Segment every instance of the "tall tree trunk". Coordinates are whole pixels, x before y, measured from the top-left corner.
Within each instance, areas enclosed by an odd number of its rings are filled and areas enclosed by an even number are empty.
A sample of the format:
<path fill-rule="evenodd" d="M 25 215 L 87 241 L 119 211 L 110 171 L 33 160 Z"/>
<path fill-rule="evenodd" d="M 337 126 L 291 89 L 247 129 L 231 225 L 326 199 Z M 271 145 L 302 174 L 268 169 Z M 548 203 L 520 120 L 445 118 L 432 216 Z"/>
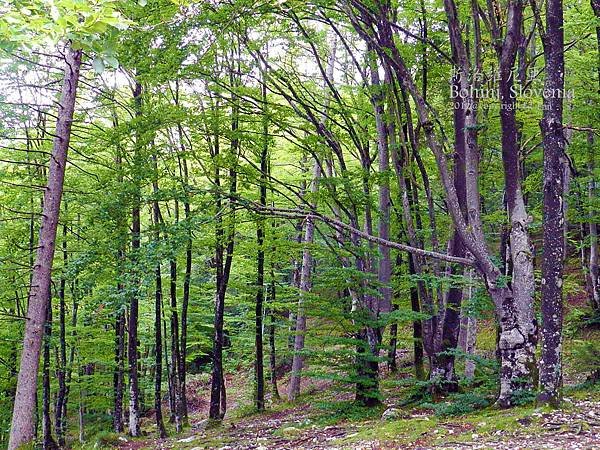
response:
<path fill-rule="evenodd" d="M 304 247 L 300 275 L 300 292 L 296 317 L 296 327 L 294 341 L 294 353 L 292 363 L 292 370 L 290 378 L 288 394 L 288 400 L 294 401 L 300 392 L 301 373 L 304 365 L 304 356 L 301 352 L 303 351 L 306 331 L 306 322 L 305 301 L 306 293 L 310 292 L 311 286 L 310 278 L 312 267 L 312 258 L 309 246 L 313 243 L 314 237 L 314 220 L 311 218 L 307 218 L 305 226 L 303 242 Z M 321 167 L 319 162 L 315 159 L 313 170 L 313 177 L 310 189 L 311 194 L 316 195 L 318 188 L 318 181 L 321 175 Z M 312 209 L 316 207 L 314 200 L 311 205 Z"/>
<path fill-rule="evenodd" d="M 113 389 L 114 393 L 113 402 L 113 430 L 117 433 L 122 433 L 124 430 L 124 417 L 123 404 L 125 383 L 124 379 L 125 361 L 125 333 L 126 319 L 125 288 L 123 281 L 125 266 L 124 268 L 126 242 L 128 238 L 128 231 L 127 220 L 125 211 L 121 211 L 118 215 L 117 223 L 118 233 L 118 241 L 119 239 L 116 265 L 118 281 L 117 282 L 117 291 L 118 301 L 115 313 L 115 337 L 114 346 L 115 364 L 113 372 Z M 117 143 L 115 160 L 117 172 L 117 179 L 119 183 L 123 183 L 124 179 L 123 170 L 123 157 L 121 144 Z M 117 112 L 113 108 L 113 128 L 117 128 L 119 123 Z"/>
<path fill-rule="evenodd" d="M 71 335 L 74 342 L 77 335 L 76 325 L 77 326 L 79 304 L 78 299 L 79 292 L 78 289 L 78 281 L 76 278 L 71 285 L 71 295 L 73 299 L 72 304 L 72 311 L 71 324 L 72 330 Z M 66 373 L 66 390 L 65 399 L 63 405 L 63 417 L 67 418 L 67 408 L 70 391 L 71 389 L 72 371 L 75 359 L 76 348 L 73 344 L 70 348 L 69 360 Z"/>
<path fill-rule="evenodd" d="M 179 373 L 182 367 L 181 360 L 179 330 L 179 321 L 177 307 L 177 261 L 175 256 L 170 261 L 170 304 L 171 314 L 170 318 L 171 332 L 171 378 L 170 382 L 173 395 L 173 409 L 171 413 L 174 419 L 176 432 L 182 431 L 182 414 L 183 394 L 181 388 L 181 377 Z M 175 210 L 178 217 L 178 207 L 176 202 Z"/>
<path fill-rule="evenodd" d="M 500 331 L 499 350 L 502 363 L 501 372 L 506 375 L 502 378 L 502 383 L 509 384 L 509 388 L 505 389 L 498 400 L 500 404 L 511 404 L 511 396 L 518 389 L 531 389 L 533 372 L 535 367 L 535 348 L 537 341 L 537 329 L 535 322 L 533 307 L 534 280 L 533 263 L 533 250 L 529 241 L 528 226 L 531 220 L 526 211 L 521 185 L 521 174 L 518 129 L 516 118 L 516 100 L 512 94 L 514 75 L 513 70 L 518 49 L 522 37 L 523 3 L 519 0 L 509 2 L 508 22 L 505 37 L 502 44 L 497 50 L 500 67 L 499 91 L 500 97 L 500 118 L 502 130 L 502 157 L 504 170 L 506 202 L 510 224 L 509 242 L 512 273 L 512 310 L 503 307 L 500 317 Z"/>
<path fill-rule="evenodd" d="M 265 407 L 264 394 L 264 368 L 263 335 L 264 292 L 265 238 L 265 226 L 263 217 L 258 217 L 256 232 L 257 240 L 257 276 L 255 310 L 255 406 L 258 411 L 263 411 Z M 260 168 L 259 189 L 260 195 L 259 202 L 262 207 L 266 207 L 267 203 L 267 187 L 269 136 L 269 120 L 267 116 L 267 89 L 265 71 L 267 69 L 262 68 L 261 98 L 263 103 L 262 120 L 262 143 L 260 155 Z"/>
<path fill-rule="evenodd" d="M 62 414 L 66 412 L 66 405 L 65 403 L 67 390 L 66 383 L 66 365 L 67 361 L 66 352 L 66 333 L 65 312 L 66 308 L 65 301 L 66 276 L 67 264 L 67 225 L 63 224 L 62 242 L 63 260 L 63 266 L 60 280 L 59 293 L 59 348 L 58 365 L 56 373 L 57 374 L 58 388 L 55 407 L 55 431 L 58 441 L 59 447 L 64 447 L 65 443 L 66 419 L 66 415 Z M 65 203 L 65 213 L 66 211 L 66 201 Z"/>
<path fill-rule="evenodd" d="M 425 380 L 423 337 L 423 329 L 421 320 L 413 320 L 413 340 L 414 358 L 415 378 L 418 380 Z M 418 289 L 411 285 L 410 292 L 411 308 L 413 312 L 419 314 L 421 312 Z M 409 271 L 409 275 L 416 275 L 413 257 L 408 257 Z"/>
<path fill-rule="evenodd" d="M 237 188 L 237 168 L 233 162 L 229 170 L 229 198 L 228 202 L 229 216 L 229 221 L 226 231 L 221 217 L 217 220 L 216 229 L 216 243 L 215 262 L 217 267 L 214 324 L 213 360 L 211 382 L 211 394 L 209 408 L 209 418 L 213 420 L 222 420 L 226 412 L 226 389 L 223 368 L 224 322 L 224 309 L 226 293 L 232 264 L 235 241 L 235 209 L 234 198 Z M 239 124 L 239 100 L 234 94 L 232 99 L 230 155 L 237 160 L 239 156 L 240 141 L 238 136 Z M 240 83 L 239 77 L 241 73 L 239 47 L 237 49 L 237 69 L 230 68 L 230 82 L 232 86 Z M 217 215 L 221 215 L 221 192 L 216 192 L 216 199 Z M 220 179 L 218 161 L 216 161 L 215 174 L 215 185 L 220 186 Z M 218 154 L 218 145 L 215 145 L 214 157 Z M 215 139 L 220 131 L 216 130 Z"/>
<path fill-rule="evenodd" d="M 436 353 L 433 362 L 430 376 L 433 381 L 432 388 L 433 395 L 439 397 L 449 392 L 456 391 L 458 387 L 456 375 L 454 369 L 455 357 L 450 353 L 457 348 L 458 336 L 460 329 L 460 312 L 462 300 L 462 288 L 458 286 L 452 286 L 448 293 L 441 326 L 441 339 L 436 347 Z M 466 202 L 466 168 L 465 163 L 466 151 L 465 128 L 465 116 L 463 107 L 455 105 L 453 115 L 455 139 L 454 146 L 454 161 L 453 170 L 454 186 L 463 216 L 467 221 Z M 455 230 L 450 241 L 448 253 L 454 256 L 464 257 L 467 253 L 459 233 Z M 450 275 L 460 274 L 459 269 L 451 266 L 449 269 Z M 460 85 L 459 73 L 452 82 L 457 89 Z"/>
<path fill-rule="evenodd" d="M 136 273 L 134 277 L 129 308 L 128 339 L 129 392 L 129 434 L 134 437 L 140 436 L 140 407 L 138 373 L 138 325 L 139 303 L 139 284 Z M 133 196 L 131 236 L 131 249 L 134 266 L 139 266 L 141 237 L 141 225 L 140 212 L 141 204 L 140 169 L 141 162 L 139 132 L 134 150 L 134 186 L 135 192 Z M 142 85 L 136 80 L 133 92 L 136 118 L 142 117 Z M 132 271 L 137 272 L 138 267 L 134 267 Z"/>
<path fill-rule="evenodd" d="M 82 52 L 69 47 L 66 51 L 64 77 L 52 153 L 49 163 L 48 179 L 44 197 L 43 211 L 40 225 L 38 250 L 33 268 L 26 324 L 15 398 L 8 450 L 14 450 L 20 446 L 31 442 L 34 437 L 35 422 L 34 415 L 36 401 L 37 379 L 44 326 L 50 293 L 51 274 L 60 206 L 62 196 L 65 170 L 70 139 L 78 80 L 80 71 Z"/>
<path fill-rule="evenodd" d="M 597 221 L 594 216 L 593 212 L 590 212 L 589 229 L 590 242 L 589 263 L 589 274 L 590 296 L 592 307 L 599 316 L 600 314 L 600 271 L 598 230 Z M 588 137 L 588 142 L 590 146 L 590 153 L 588 165 L 588 169 L 590 174 L 590 180 L 588 184 L 588 198 L 591 202 L 597 195 L 597 182 L 594 177 L 595 175 L 596 163 L 594 155 L 597 144 L 593 132 L 589 132 Z M 597 65 L 598 87 L 598 93 L 600 93 L 600 23 L 596 25 L 597 48 Z M 597 21 L 600 21 L 600 0 L 591 0 L 591 4 Z"/>
<path fill-rule="evenodd" d="M 270 380 L 272 389 L 273 399 L 279 399 L 280 397 L 277 381 L 276 347 L 276 328 L 275 315 L 272 308 L 269 312 L 270 323 L 269 324 L 269 358 Z M 275 299 L 275 283 L 271 281 L 270 292 L 270 304 L 272 305 Z"/>
<path fill-rule="evenodd" d="M 187 337 L 187 326 L 192 267 L 192 251 L 191 218 L 191 210 L 189 196 L 189 176 L 188 171 L 187 160 L 184 156 L 181 161 L 182 172 L 185 194 L 183 199 L 184 207 L 184 213 L 186 224 L 186 238 L 185 261 L 185 266 L 181 312 L 180 349 L 178 374 L 179 380 L 181 416 L 183 422 L 187 422 L 188 412 L 186 385 L 186 379 Z M 180 125 L 179 131 L 180 141 L 183 137 L 183 133 Z"/>
<path fill-rule="evenodd" d="M 477 333 L 477 318 L 472 315 L 464 314 L 464 320 L 465 327 L 464 332 L 464 352 L 470 355 L 474 354 L 476 345 Z M 465 378 L 470 379 L 474 378 L 476 364 L 475 361 L 467 356 L 465 360 L 465 368 L 464 372 Z M 469 283 L 465 290 L 465 295 L 470 303 L 472 299 L 472 269 L 467 269 Z"/>
<path fill-rule="evenodd" d="M 154 322 L 155 344 L 155 374 L 154 399 L 155 417 L 157 428 L 158 438 L 166 438 L 166 433 L 162 411 L 162 356 L 163 352 L 162 347 L 163 343 L 162 332 L 162 315 L 161 311 L 163 299 L 160 255 L 156 264 L 155 275 L 155 313 Z M 160 233 L 159 229 L 161 222 L 161 216 L 159 204 L 157 199 L 158 193 L 158 168 L 156 155 L 153 155 L 154 172 L 153 191 L 155 198 L 153 202 L 153 221 L 155 228 L 155 242 L 157 246 L 160 245 Z"/>
<path fill-rule="evenodd" d="M 162 385 L 162 327 L 161 316 L 162 294 L 162 278 L 160 264 L 157 264 L 155 275 L 156 279 L 155 300 L 155 318 L 154 322 L 155 340 L 155 370 L 154 403 L 157 431 L 159 438 L 166 438 L 166 433 L 162 412 L 162 393 L 161 389 Z"/>
<path fill-rule="evenodd" d="M 42 445 L 44 450 L 53 450 L 58 449 L 58 446 L 52 435 L 51 408 L 50 373 L 50 355 L 52 319 L 51 303 L 49 299 L 49 303 L 47 313 L 47 320 L 45 326 L 43 350 L 43 381 L 42 418 L 43 440 Z"/>
<path fill-rule="evenodd" d="M 306 322 L 305 301 L 306 293 L 310 292 L 311 288 L 311 283 L 310 276 L 313 262 L 309 247 L 312 245 L 314 238 L 314 220 L 309 217 L 306 221 L 304 229 L 302 264 L 301 262 L 299 285 L 300 292 L 296 317 L 296 323 L 294 341 L 294 352 L 292 362 L 292 368 L 288 391 L 288 400 L 294 401 L 300 392 L 301 375 L 304 364 L 304 356 L 303 354 L 306 330 Z M 310 205 L 310 209 L 315 209 L 317 205 L 315 197 L 319 187 L 319 180 L 322 174 L 322 168 L 320 162 L 315 156 L 313 167 L 312 180 L 310 186 L 310 192 L 312 199 Z M 337 48 L 337 41 L 334 40 L 331 47 L 326 72 L 326 78 L 332 79 L 335 65 L 335 56 Z M 324 81 L 325 89 L 324 112 L 320 122 L 323 127 L 325 123 L 330 100 L 330 94 L 327 88 L 327 82 Z"/>
<path fill-rule="evenodd" d="M 564 255 L 564 209 L 562 163 L 564 157 L 565 145 L 562 122 L 563 118 L 562 94 L 564 90 L 564 41 L 562 0 L 548 0 L 546 4 L 546 33 L 543 37 L 545 65 L 544 106 L 543 117 L 540 125 L 543 135 L 544 160 L 543 183 L 544 200 L 543 207 L 543 237 L 541 293 L 542 337 L 542 347 L 540 365 L 540 392 L 538 398 L 539 403 L 558 406 L 561 399 L 560 391 L 562 384 L 562 357 L 561 353 L 562 337 L 563 299 L 562 295 Z"/>
<path fill-rule="evenodd" d="M 121 307 L 117 312 L 115 322 L 115 366 L 113 376 L 114 399 L 113 414 L 113 428 L 115 432 L 120 433 L 124 431 L 123 414 L 124 380 L 125 341 L 125 313 Z M 122 293 L 124 288 L 123 284 L 119 283 L 117 287 L 118 292 Z"/>

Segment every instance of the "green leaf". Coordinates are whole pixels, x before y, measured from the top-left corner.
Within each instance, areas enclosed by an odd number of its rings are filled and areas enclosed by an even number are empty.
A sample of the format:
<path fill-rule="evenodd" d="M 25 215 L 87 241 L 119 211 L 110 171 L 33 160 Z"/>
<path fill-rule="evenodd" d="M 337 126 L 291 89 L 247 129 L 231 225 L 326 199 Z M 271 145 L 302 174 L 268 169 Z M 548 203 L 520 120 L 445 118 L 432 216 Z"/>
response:
<path fill-rule="evenodd" d="M 102 59 L 98 57 L 95 57 L 92 63 L 95 73 L 100 74 L 104 72 L 105 67 L 104 63 Z"/>
<path fill-rule="evenodd" d="M 115 68 L 115 69 L 119 67 L 119 64 L 118 59 L 112 56 L 106 56 L 104 59 L 107 65 L 111 67 L 111 68 Z"/>

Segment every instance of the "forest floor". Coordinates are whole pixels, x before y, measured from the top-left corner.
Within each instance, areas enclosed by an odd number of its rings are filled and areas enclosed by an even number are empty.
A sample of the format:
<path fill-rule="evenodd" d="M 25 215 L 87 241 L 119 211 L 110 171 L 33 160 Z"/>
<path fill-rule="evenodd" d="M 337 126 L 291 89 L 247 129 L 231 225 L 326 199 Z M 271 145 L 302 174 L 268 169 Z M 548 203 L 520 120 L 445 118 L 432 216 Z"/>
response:
<path fill-rule="evenodd" d="M 120 436 L 118 447 L 123 450 L 167 449 L 188 450 L 213 449 L 428 449 L 600 449 L 600 385 L 575 385 L 579 380 L 566 380 L 565 399 L 561 410 L 539 409 L 532 405 L 522 406 L 507 410 L 501 410 L 490 407 L 456 416 L 445 417 L 436 415 L 433 409 L 421 405 L 401 406 L 407 395 L 408 384 L 401 384 L 402 377 L 409 377 L 410 363 L 406 354 L 400 361 L 404 367 L 399 373 L 385 373 L 380 384 L 386 402 L 379 408 L 364 409 L 352 403 L 353 392 L 339 390 L 339 386 L 329 381 L 305 379 L 302 386 L 302 396 L 293 404 L 269 398 L 267 410 L 261 414 L 254 412 L 250 406 L 251 376 L 246 377 L 229 375 L 227 379 L 229 409 L 223 424 L 211 427 L 207 420 L 209 385 L 197 378 L 191 380 L 188 394 L 191 398 L 190 427 L 177 436 L 164 439 L 151 438 L 155 433 L 151 416 L 145 419 L 146 437 L 137 441 Z M 279 382 L 280 393 L 286 393 L 286 378 Z"/>

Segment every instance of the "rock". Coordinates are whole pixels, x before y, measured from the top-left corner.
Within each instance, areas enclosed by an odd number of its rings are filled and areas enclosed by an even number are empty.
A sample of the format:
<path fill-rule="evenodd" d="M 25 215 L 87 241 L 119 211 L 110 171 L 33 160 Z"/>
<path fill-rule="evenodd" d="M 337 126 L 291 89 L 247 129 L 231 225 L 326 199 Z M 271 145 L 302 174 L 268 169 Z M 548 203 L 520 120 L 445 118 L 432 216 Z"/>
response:
<path fill-rule="evenodd" d="M 204 431 L 208 427 L 210 420 L 208 419 L 204 419 L 202 420 L 196 424 L 195 424 L 194 428 L 200 431 Z M 234 426 L 233 428 L 235 428 Z"/>
<path fill-rule="evenodd" d="M 294 427 L 286 427 L 281 430 L 282 435 L 286 436 L 290 436 L 294 435 L 299 431 L 298 428 Z"/>
<path fill-rule="evenodd" d="M 191 437 L 179 439 L 177 442 L 184 443 L 189 443 L 194 441 L 195 439 L 196 441 L 196 436 L 189 436 Z"/>
<path fill-rule="evenodd" d="M 381 417 L 381 420 L 387 421 L 388 420 L 395 420 L 400 418 L 401 416 L 401 412 L 399 409 L 393 408 L 387 408 L 383 413 Z"/>

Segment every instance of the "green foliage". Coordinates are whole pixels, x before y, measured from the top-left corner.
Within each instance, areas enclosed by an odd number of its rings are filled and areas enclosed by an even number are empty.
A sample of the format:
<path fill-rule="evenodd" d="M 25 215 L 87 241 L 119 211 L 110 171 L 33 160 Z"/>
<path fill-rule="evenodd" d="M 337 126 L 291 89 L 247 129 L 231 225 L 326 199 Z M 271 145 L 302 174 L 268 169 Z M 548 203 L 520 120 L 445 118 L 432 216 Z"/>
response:
<path fill-rule="evenodd" d="M 571 353 L 572 363 L 575 369 L 579 372 L 586 373 L 590 379 L 596 379 L 597 382 L 600 377 L 600 343 L 596 340 L 582 340 L 578 339 L 573 341 L 573 345 L 571 349 Z"/>
<path fill-rule="evenodd" d="M 431 408 L 437 416 L 444 417 L 465 415 L 477 410 L 487 407 L 494 401 L 489 395 L 486 396 L 476 392 L 468 392 L 466 393 L 457 393 L 449 395 L 443 402 L 437 403 L 424 403 L 422 406 L 426 408 Z"/>

